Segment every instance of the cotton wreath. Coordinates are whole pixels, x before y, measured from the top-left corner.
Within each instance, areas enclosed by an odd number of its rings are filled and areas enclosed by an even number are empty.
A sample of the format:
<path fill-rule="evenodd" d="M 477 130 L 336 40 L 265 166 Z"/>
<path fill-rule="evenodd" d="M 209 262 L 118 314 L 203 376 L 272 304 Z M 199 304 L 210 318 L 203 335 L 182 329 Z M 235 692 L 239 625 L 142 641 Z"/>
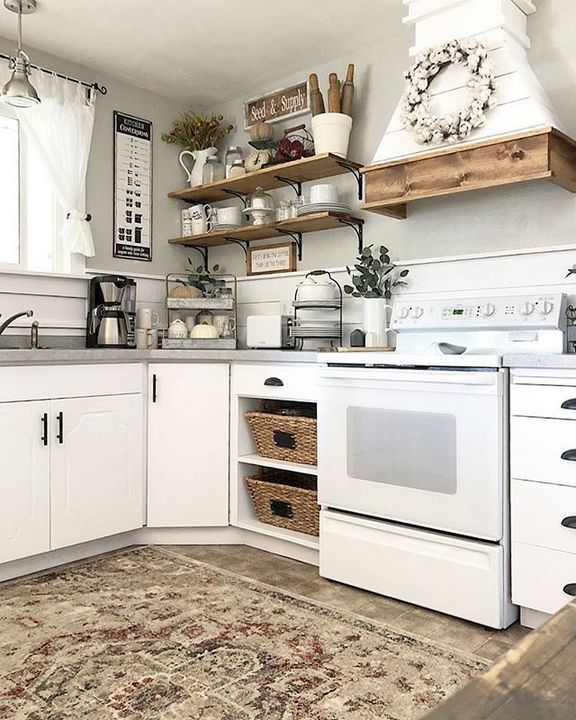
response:
<path fill-rule="evenodd" d="M 413 67 L 405 73 L 406 87 L 402 102 L 402 118 L 405 128 L 414 128 L 416 142 L 421 144 L 454 143 L 464 139 L 475 129 L 484 125 L 486 121 L 485 112 L 495 105 L 495 73 L 486 46 L 482 41 L 475 39 L 453 40 L 441 46 L 429 48 L 419 54 Z M 459 64 L 468 69 L 470 76 L 466 84 L 470 97 L 469 103 L 453 113 L 443 116 L 433 115 L 430 108 L 431 99 L 429 88 L 432 81 L 440 71 L 452 64 Z"/>

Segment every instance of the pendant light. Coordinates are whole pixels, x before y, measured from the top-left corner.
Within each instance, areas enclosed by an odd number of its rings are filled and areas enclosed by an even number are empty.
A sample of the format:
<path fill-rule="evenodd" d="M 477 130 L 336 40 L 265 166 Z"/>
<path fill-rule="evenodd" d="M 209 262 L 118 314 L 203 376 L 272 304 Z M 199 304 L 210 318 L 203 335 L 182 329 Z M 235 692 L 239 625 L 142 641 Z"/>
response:
<path fill-rule="evenodd" d="M 28 56 L 22 49 L 22 15 L 34 13 L 36 9 L 36 0 L 4 0 L 4 4 L 7 9 L 18 14 L 18 46 L 16 56 L 10 59 L 11 76 L 0 92 L 0 100 L 10 105 L 21 108 L 27 108 L 39 103 L 40 99 L 29 79 L 30 65 Z"/>

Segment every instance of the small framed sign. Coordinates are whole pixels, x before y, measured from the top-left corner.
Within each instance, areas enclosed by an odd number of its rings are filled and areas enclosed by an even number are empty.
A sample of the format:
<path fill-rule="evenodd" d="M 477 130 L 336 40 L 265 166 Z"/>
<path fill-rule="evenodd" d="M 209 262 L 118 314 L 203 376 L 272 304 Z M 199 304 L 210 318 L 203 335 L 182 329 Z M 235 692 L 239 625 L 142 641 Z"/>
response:
<path fill-rule="evenodd" d="M 291 86 L 248 101 L 244 104 L 245 129 L 247 130 L 253 125 L 260 121 L 274 122 L 306 113 L 310 111 L 308 83 L 305 81 L 296 85 Z"/>
<path fill-rule="evenodd" d="M 152 261 L 152 122 L 114 111 L 114 223 L 113 256 L 148 262 Z"/>
<path fill-rule="evenodd" d="M 297 266 L 296 251 L 296 244 L 291 242 L 281 244 L 253 247 L 249 247 L 247 257 L 247 271 L 248 275 L 256 275 L 272 273 L 283 273 L 295 271 Z"/>

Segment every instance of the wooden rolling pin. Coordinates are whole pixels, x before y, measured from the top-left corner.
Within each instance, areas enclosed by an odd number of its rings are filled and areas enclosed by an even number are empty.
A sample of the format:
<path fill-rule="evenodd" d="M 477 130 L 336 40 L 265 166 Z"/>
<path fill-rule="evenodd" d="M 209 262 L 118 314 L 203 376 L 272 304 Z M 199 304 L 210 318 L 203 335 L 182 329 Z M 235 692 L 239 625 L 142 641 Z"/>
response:
<path fill-rule="evenodd" d="M 352 107 L 354 92 L 354 74 L 355 68 L 354 64 L 349 64 L 348 66 L 346 79 L 342 87 L 341 102 L 341 112 L 348 115 L 352 115 Z"/>
<path fill-rule="evenodd" d="M 311 110 L 313 116 L 324 113 L 325 109 L 324 100 L 321 92 L 319 86 L 318 78 L 317 74 L 314 73 L 309 76 L 310 96 Z"/>
<path fill-rule="evenodd" d="M 336 73 L 330 73 L 329 78 L 328 101 L 328 111 L 334 113 L 340 113 L 341 102 L 340 95 L 340 82 Z"/>

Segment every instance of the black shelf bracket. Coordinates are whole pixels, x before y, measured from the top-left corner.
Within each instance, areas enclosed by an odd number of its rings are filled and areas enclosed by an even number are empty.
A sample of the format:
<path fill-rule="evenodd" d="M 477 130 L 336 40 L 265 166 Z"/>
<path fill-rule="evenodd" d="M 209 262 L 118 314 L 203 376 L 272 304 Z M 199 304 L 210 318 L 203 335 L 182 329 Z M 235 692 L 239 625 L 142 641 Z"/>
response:
<path fill-rule="evenodd" d="M 276 228 L 277 232 L 285 235 L 290 236 L 296 245 L 298 250 L 298 261 L 302 262 L 303 254 L 303 246 L 302 233 L 283 229 L 279 228 Z"/>
<path fill-rule="evenodd" d="M 356 166 L 349 163 L 345 160 L 337 160 L 337 165 L 338 165 L 353 174 L 356 179 L 358 186 L 358 199 L 361 200 L 363 199 L 363 180 L 362 175 L 360 171 Z"/>
<path fill-rule="evenodd" d="M 286 176 L 274 175 L 275 179 L 288 185 L 294 190 L 299 199 L 302 195 L 302 182 L 294 180 L 290 178 L 284 177 Z"/>
<path fill-rule="evenodd" d="M 189 246 L 189 248 L 196 251 L 201 254 L 203 260 L 204 268 L 208 271 L 209 260 L 208 256 L 209 248 L 204 246 Z"/>
<path fill-rule="evenodd" d="M 223 188 L 222 191 L 227 194 L 241 200 L 244 206 L 245 209 L 247 205 L 247 195 L 238 191 L 225 188 Z"/>
<path fill-rule="evenodd" d="M 241 247 L 244 251 L 246 258 L 248 255 L 249 242 L 241 239 L 229 237 L 223 237 L 224 240 L 229 243 L 235 244 Z"/>
<path fill-rule="evenodd" d="M 341 225 L 345 225 L 352 228 L 355 232 L 357 236 L 358 242 L 358 254 L 361 254 L 363 250 L 363 222 L 358 222 L 348 218 L 343 217 L 337 219 Z"/>

